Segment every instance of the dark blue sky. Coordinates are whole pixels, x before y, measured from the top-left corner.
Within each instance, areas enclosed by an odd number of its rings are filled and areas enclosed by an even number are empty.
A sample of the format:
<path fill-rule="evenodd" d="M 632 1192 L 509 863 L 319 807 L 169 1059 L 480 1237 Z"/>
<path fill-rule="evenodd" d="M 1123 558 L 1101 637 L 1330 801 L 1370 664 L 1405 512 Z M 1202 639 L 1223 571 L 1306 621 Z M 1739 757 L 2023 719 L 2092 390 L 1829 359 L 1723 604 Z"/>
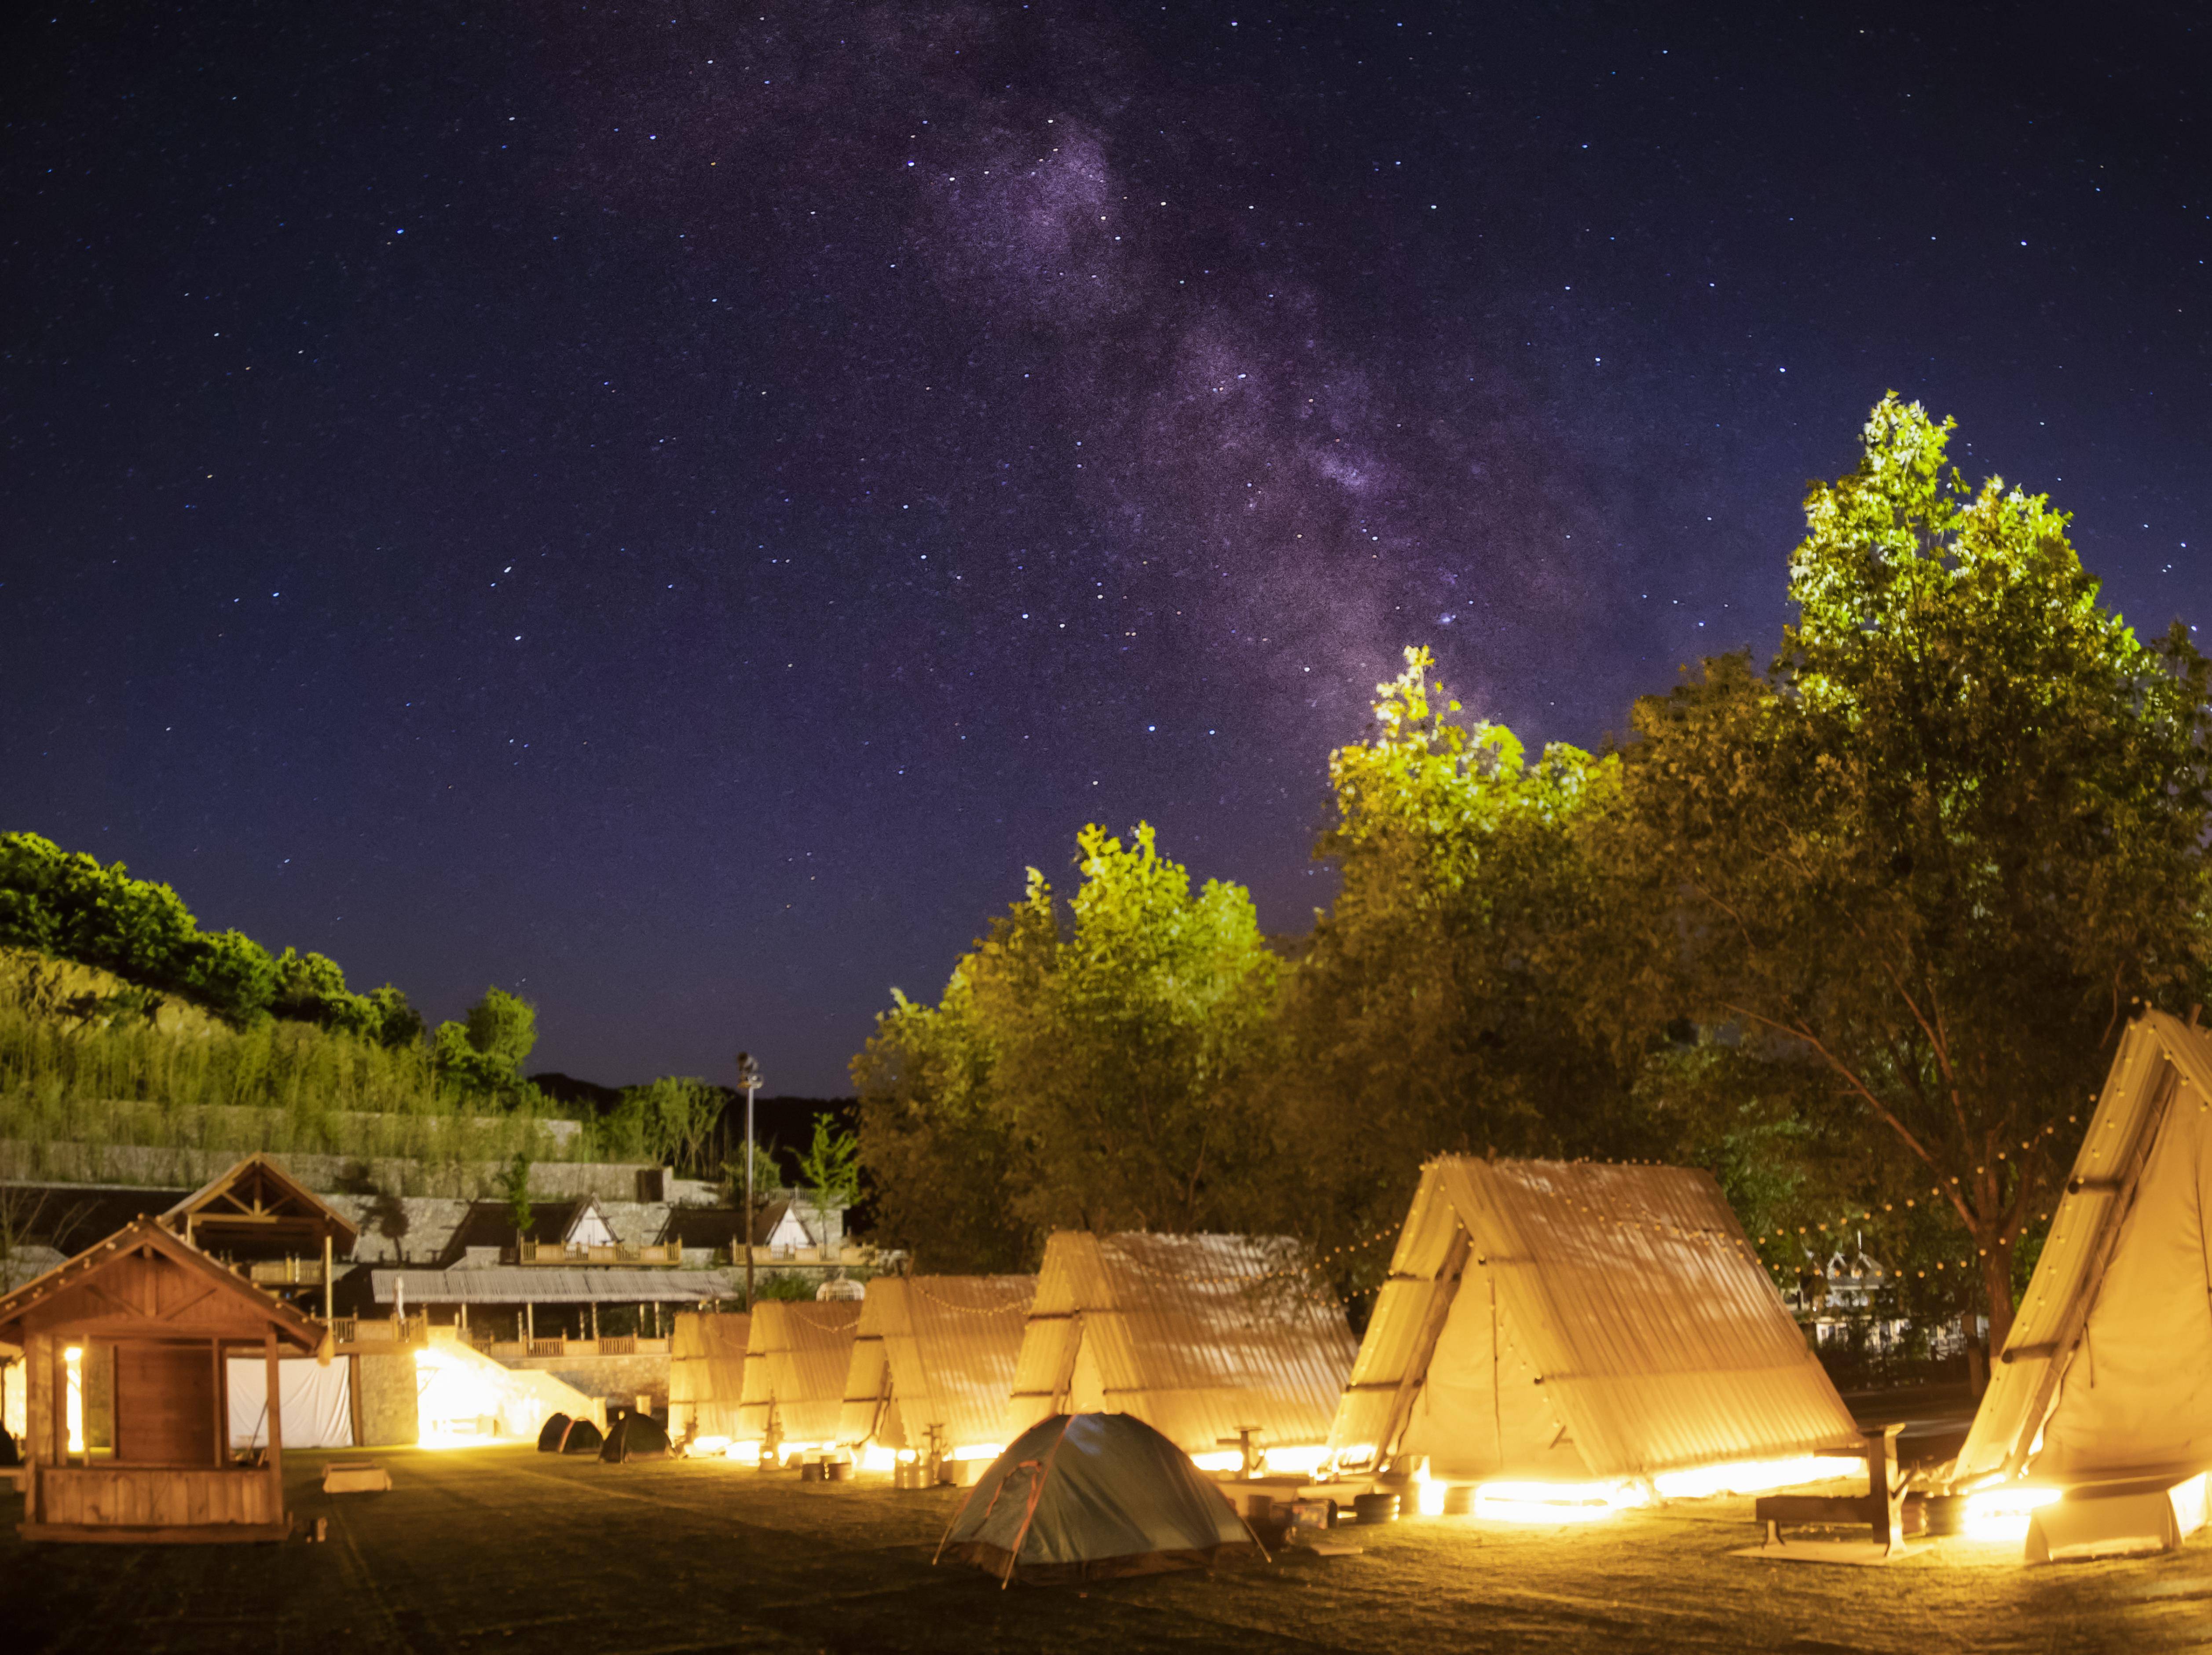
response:
<path fill-rule="evenodd" d="M 2141 625 L 2204 614 L 2212 520 L 2212 140 L 2203 115 L 2212 59 L 2195 9 L 2084 14 L 2040 33 L 2010 7 L 1891 14 L 1741 9 L 1024 5 L 138 6 L 67 3 L 11 18 L 0 45 L 6 222 L 1 241 L 0 828 L 28 828 L 176 885 L 206 923 L 332 954 L 360 987 L 394 979 L 441 1017 L 494 981 L 540 1001 L 537 1062 L 609 1081 L 726 1068 L 746 1044 L 778 1091 L 831 1092 L 892 983 L 927 995 L 1032 862 L 1062 876 L 1079 825 L 1149 818 L 1194 872 L 1250 883 L 1272 928 L 1300 930 L 1328 886 L 1309 861 L 1329 747 L 1354 735 L 1402 643 L 1431 642 L 1472 707 L 1534 738 L 1595 741 L 1696 654 L 1774 641 L 1804 481 L 1849 469 L 1857 424 L 1886 387 L 1958 416 L 1969 464 L 2052 491 L 2115 601 Z"/>

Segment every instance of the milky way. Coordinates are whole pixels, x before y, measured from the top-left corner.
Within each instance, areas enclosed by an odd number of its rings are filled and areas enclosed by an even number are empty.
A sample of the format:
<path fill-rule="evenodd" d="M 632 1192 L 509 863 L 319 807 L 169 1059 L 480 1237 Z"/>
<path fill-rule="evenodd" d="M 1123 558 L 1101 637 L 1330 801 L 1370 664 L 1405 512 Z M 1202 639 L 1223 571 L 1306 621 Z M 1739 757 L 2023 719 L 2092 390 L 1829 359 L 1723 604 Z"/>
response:
<path fill-rule="evenodd" d="M 830 1092 L 891 983 L 927 994 L 1030 863 L 1063 879 L 1077 827 L 1148 818 L 1195 872 L 1252 883 L 1269 925 L 1295 932 L 1328 889 L 1309 860 L 1326 764 L 1406 643 L 1431 643 L 1473 709 L 1536 739 L 1596 742 L 1697 654 L 1773 641 L 1803 482 L 1847 469 L 1864 410 L 1890 386 L 1960 416 L 1967 459 L 2055 492 L 2118 601 L 2140 623 L 2203 612 L 2211 219 L 2192 120 L 2206 48 L 2179 23 L 2079 40 L 2005 29 L 1931 36 L 1839 13 L 1807 21 L 1584 8 L 1570 23 L 1491 8 L 1253 14 L 1237 7 L 714 5 L 573 5 L 271 15 L 250 7 L 67 6 L 10 26 L 5 380 L 10 522 L 0 569 L 0 826 L 32 828 L 177 885 L 208 922 L 324 952 L 450 1016 L 489 980 L 541 1000 L 540 1062 L 609 1080 L 723 1069 L 738 1044 L 763 1052 L 772 1088 Z"/>

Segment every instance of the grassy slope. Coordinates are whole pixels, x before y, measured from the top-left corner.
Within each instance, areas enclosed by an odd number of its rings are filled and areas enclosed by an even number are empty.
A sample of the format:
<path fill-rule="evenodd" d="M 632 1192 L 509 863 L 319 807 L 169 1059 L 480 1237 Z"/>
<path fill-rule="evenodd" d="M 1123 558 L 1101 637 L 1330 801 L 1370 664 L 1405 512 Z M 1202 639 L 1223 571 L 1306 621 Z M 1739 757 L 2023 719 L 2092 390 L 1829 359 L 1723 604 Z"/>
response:
<path fill-rule="evenodd" d="M 51 1548 L 34 1556 L 14 1534 L 15 1501 L 0 1494 L 0 1618 L 11 1651 L 502 1650 L 558 1652 L 677 1650 L 994 1652 L 1273 1651 L 1435 1652 L 1471 1649 L 1589 1651 L 2060 1652 L 2202 1650 L 2212 1593 L 2212 1541 L 2202 1536 L 2170 1559 L 2027 1571 L 2010 1548 L 1952 1542 L 1887 1570 L 1779 1565 L 1727 1555 L 1755 1538 L 1744 1500 L 1628 1514 L 1609 1524 L 1547 1531 L 1442 1518 L 1351 1532 L 1368 1554 L 1095 1585 L 1086 1590 L 998 1587 L 975 1570 L 928 1564 L 957 1494 L 895 1494 L 880 1478 L 850 1486 L 806 1484 L 720 1463 L 610 1465 L 501 1450 L 378 1452 L 395 1476 L 392 1494 L 328 1500 L 313 1488 L 319 1456 L 292 1456 L 295 1511 L 331 1518 L 330 1544 L 250 1548 Z"/>

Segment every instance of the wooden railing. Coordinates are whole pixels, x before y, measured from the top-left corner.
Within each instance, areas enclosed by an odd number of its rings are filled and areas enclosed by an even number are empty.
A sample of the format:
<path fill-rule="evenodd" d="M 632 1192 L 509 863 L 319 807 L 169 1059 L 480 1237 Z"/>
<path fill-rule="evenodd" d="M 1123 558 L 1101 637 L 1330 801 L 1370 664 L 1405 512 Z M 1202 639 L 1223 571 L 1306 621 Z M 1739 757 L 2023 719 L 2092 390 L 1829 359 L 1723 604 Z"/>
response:
<path fill-rule="evenodd" d="M 751 1249 L 755 1265 L 794 1264 L 817 1266 L 872 1267 L 879 1258 L 878 1250 L 872 1244 L 848 1244 L 828 1246 L 760 1245 Z M 745 1250 L 734 1244 L 730 1250 L 730 1263 L 742 1267 Z"/>
<path fill-rule="evenodd" d="M 683 1261 L 680 1243 L 636 1244 L 623 1244 L 584 1245 L 524 1241 L 518 1245 L 518 1262 L 524 1265 L 547 1266 L 615 1266 L 665 1268 L 681 1266 Z"/>
<path fill-rule="evenodd" d="M 287 1258 L 281 1260 L 252 1262 L 247 1268 L 248 1278 L 258 1286 L 301 1285 L 321 1286 L 325 1278 L 324 1264 L 320 1259 Z"/>

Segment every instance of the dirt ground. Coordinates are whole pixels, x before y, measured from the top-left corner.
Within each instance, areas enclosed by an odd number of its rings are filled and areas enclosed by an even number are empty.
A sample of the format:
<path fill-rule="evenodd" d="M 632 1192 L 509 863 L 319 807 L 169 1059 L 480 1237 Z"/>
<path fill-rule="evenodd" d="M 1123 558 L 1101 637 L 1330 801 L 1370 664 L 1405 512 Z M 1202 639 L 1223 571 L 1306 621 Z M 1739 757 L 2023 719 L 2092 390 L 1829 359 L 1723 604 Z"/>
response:
<path fill-rule="evenodd" d="M 37 1651 L 309 1651 L 809 1652 L 1466 1651 L 2125 1652 L 2125 1655 L 2212 1648 L 2212 1536 L 2165 1559 L 2028 1569 L 2014 1547 L 1948 1540 L 1888 1568 L 1834 1567 L 1738 1559 L 1729 1549 L 1756 1540 L 1747 1500 L 1695 1503 L 1553 1530 L 1441 1517 L 1341 1533 L 1367 1549 L 1352 1558 L 1288 1553 L 1279 1562 L 1072 1588 L 1009 1590 L 964 1567 L 931 1567 L 931 1550 L 959 1494 L 894 1493 L 884 1478 L 825 1485 L 719 1462 L 610 1464 L 497 1449 L 380 1451 L 395 1482 L 389 1494 L 326 1497 L 317 1488 L 322 1454 L 287 1457 L 295 1512 L 330 1519 L 328 1543 L 182 1548 L 28 1545 L 15 1536 L 20 1500 L 0 1493 L 0 1647 L 15 1655 Z"/>

